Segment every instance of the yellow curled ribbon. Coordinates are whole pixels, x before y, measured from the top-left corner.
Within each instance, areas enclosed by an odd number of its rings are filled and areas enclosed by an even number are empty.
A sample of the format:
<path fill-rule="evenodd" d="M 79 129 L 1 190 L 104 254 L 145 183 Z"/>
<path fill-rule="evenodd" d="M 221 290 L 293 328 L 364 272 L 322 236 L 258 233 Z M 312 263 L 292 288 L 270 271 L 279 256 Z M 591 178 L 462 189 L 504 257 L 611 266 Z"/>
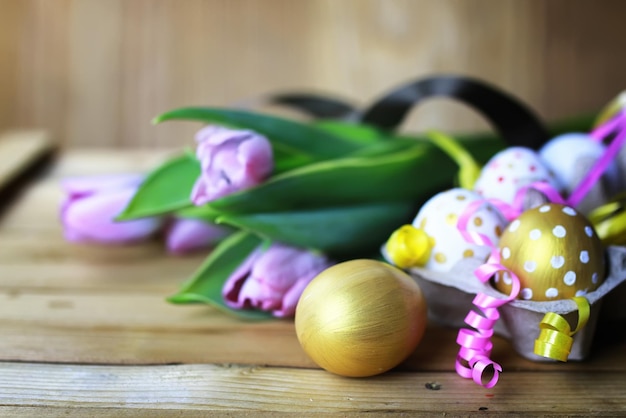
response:
<path fill-rule="evenodd" d="M 585 326 L 590 316 L 590 306 L 588 300 L 583 297 L 575 297 L 571 299 L 576 303 L 578 310 L 578 323 L 574 331 L 571 331 L 570 325 L 564 317 L 552 312 L 547 313 L 539 324 L 540 332 L 539 337 L 535 340 L 534 353 L 540 356 L 564 362 L 566 362 L 570 353 L 573 342 L 572 336 Z"/>
<path fill-rule="evenodd" d="M 588 217 L 590 221 L 593 225 L 599 238 L 605 246 L 610 245 L 626 245 L 626 194 L 622 193 L 615 196 L 610 202 L 598 207 L 591 212 Z"/>
<path fill-rule="evenodd" d="M 392 233 L 385 246 L 386 251 L 389 258 L 392 263 L 399 268 L 404 269 L 412 267 L 420 267 L 426 264 L 430 256 L 434 243 L 433 239 L 421 229 L 408 224 L 402 226 Z"/>

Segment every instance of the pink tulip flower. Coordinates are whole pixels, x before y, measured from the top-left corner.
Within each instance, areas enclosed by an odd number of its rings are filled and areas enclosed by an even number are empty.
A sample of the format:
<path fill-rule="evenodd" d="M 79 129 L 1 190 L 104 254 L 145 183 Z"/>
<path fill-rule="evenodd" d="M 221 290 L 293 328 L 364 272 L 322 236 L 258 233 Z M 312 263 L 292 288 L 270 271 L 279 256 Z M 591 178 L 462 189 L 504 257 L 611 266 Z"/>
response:
<path fill-rule="evenodd" d="M 294 315 L 296 306 L 301 295 L 305 288 L 315 276 L 333 264 L 330 260 L 323 256 L 309 251 L 280 244 L 272 244 L 268 249 L 257 248 L 228 279 L 223 288 L 223 296 L 227 305 L 236 309 L 254 308 L 270 312 L 277 317 L 289 317 Z"/>
<path fill-rule="evenodd" d="M 170 253 L 180 255 L 211 247 L 230 233 L 230 229 L 226 227 L 221 226 L 195 219 L 178 218 L 174 218 L 166 229 L 165 234 L 166 247 Z"/>
<path fill-rule="evenodd" d="M 232 193 L 255 186 L 264 181 L 271 173 L 273 169 L 273 155 L 271 145 L 268 139 L 254 132 L 245 130 L 236 130 L 215 126 L 209 126 L 202 129 L 197 133 L 196 138 L 198 145 L 196 154 L 201 164 L 202 171 L 193 188 L 191 199 L 195 205 L 199 206 Z"/>
<path fill-rule="evenodd" d="M 132 221 L 118 222 L 113 220 L 127 205 L 143 180 L 143 175 L 108 175 L 66 179 L 62 183 L 62 187 L 67 196 L 61 206 L 60 214 L 66 239 L 75 242 L 124 243 L 142 240 L 152 236 L 162 227 L 162 220 L 158 218 L 146 218 Z"/>

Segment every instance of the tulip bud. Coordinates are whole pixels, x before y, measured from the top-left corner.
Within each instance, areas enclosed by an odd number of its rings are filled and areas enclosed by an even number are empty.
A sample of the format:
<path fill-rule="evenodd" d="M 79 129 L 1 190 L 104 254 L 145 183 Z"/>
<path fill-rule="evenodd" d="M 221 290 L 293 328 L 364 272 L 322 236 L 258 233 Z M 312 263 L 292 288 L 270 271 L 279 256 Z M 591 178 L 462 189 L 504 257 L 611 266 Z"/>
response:
<path fill-rule="evenodd" d="M 115 217 L 126 207 L 143 180 L 143 176 L 137 175 L 110 175 L 68 179 L 63 182 L 62 187 L 67 195 L 61 206 L 61 218 L 66 240 L 78 242 L 123 243 L 136 241 L 148 238 L 156 233 L 162 225 L 162 220 L 158 218 L 145 218 L 131 221 L 121 222 L 114 221 Z"/>
<path fill-rule="evenodd" d="M 230 232 L 230 228 L 220 226 L 200 220 L 183 218 L 174 218 L 166 230 L 165 233 L 166 246 L 169 252 L 173 254 L 183 254 L 210 247 L 227 236 Z"/>
<path fill-rule="evenodd" d="M 200 161 L 202 170 L 201 176 L 197 180 L 192 191 L 191 200 L 198 206 L 240 190 L 255 186 L 265 180 L 271 173 L 273 169 L 273 155 L 271 145 L 268 139 L 254 132 L 245 130 L 236 130 L 215 126 L 208 126 L 199 131 L 196 136 L 197 146 L 197 157 Z"/>
<path fill-rule="evenodd" d="M 294 315 L 296 306 L 304 289 L 314 277 L 333 263 L 324 256 L 305 250 L 280 244 L 273 244 L 267 249 L 257 248 L 228 279 L 223 287 L 223 296 L 226 304 L 236 309 L 253 308 L 271 312 L 275 317 L 288 317 Z"/>

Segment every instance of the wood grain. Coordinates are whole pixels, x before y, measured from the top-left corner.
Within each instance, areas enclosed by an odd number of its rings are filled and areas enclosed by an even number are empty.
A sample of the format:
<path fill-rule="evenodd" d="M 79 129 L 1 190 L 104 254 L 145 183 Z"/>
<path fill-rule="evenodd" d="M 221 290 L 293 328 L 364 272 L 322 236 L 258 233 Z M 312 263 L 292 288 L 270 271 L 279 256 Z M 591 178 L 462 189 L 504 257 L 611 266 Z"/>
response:
<path fill-rule="evenodd" d="M 363 0 L 313 0 L 296 2 L 288 0 L 135 0 L 131 2 L 120 0 L 0 0 L 0 128 L 31 127 L 46 129 L 65 146 L 114 147 L 157 147 L 190 144 L 198 124 L 170 123 L 153 128 L 149 121 L 156 115 L 171 108 L 190 105 L 234 106 L 271 91 L 325 91 L 365 105 L 400 83 L 434 73 L 460 73 L 484 78 L 519 96 L 548 119 L 596 110 L 624 88 L 626 61 L 620 20 L 626 11 L 626 3 L 618 0 L 553 0 L 438 0 L 391 1 Z M 486 128 L 486 124 L 466 107 L 435 99 L 410 115 L 405 130 L 443 129 L 470 130 Z"/>
<path fill-rule="evenodd" d="M 167 256 L 159 240 L 123 247 L 73 244 L 64 241 L 57 216 L 60 193 L 59 180 L 68 175 L 144 169 L 169 154 L 164 151 L 83 151 L 65 152 L 49 175 L 27 186 L 0 224 L 0 416 L 163 416 L 192 417 L 210 415 L 272 416 L 276 414 L 309 415 L 445 414 L 471 416 L 479 414 L 601 416 L 618 416 L 626 413 L 626 395 L 622 389 L 626 374 L 626 336 L 620 332 L 624 323 L 600 324 L 590 359 L 583 362 L 553 363 L 532 362 L 519 357 L 504 338 L 495 337 L 493 356 L 504 368 L 497 387 L 488 391 L 460 378 L 454 371 L 457 331 L 430 324 L 417 350 L 393 372 L 367 379 L 344 379 L 321 370 L 304 354 L 297 340 L 292 320 L 245 322 L 203 305 L 175 306 L 164 301 L 203 260 L 203 253 L 182 257 Z M 436 381 L 441 390 L 428 390 L 425 385 Z"/>
<path fill-rule="evenodd" d="M 141 367 L 88 366 L 0 363 L 0 405 L 62 408 L 72 405 L 89 408 L 123 408 L 129 410 L 171 410 L 175 409 L 244 412 L 257 411 L 308 414 L 333 413 L 337 414 L 366 413 L 416 414 L 442 411 L 454 415 L 472 415 L 484 411 L 494 414 L 557 414 L 620 415 L 626 413 L 626 393 L 619 387 L 624 383 L 620 374 L 604 374 L 600 380 L 598 373 L 577 373 L 569 374 L 549 373 L 541 375 L 541 385 L 547 390 L 537 395 L 537 373 L 515 373 L 515 379 L 504 380 L 496 388 L 488 390 L 472 385 L 450 373 L 392 373 L 372 378 L 352 379 L 335 376 L 325 371 L 226 365 L 180 365 Z M 440 390 L 428 390 L 426 383 L 438 382 Z"/>
<path fill-rule="evenodd" d="M 12 131 L 0 133 L 0 190 L 6 187 L 23 173 L 29 169 L 45 155 L 51 152 L 52 144 L 48 135 L 42 131 Z"/>

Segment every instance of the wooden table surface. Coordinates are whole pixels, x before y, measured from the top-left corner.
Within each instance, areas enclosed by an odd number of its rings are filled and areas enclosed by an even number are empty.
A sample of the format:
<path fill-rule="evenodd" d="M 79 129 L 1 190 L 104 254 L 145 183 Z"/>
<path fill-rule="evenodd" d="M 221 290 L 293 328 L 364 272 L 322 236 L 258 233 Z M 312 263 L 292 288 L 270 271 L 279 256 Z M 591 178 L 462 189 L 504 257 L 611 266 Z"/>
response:
<path fill-rule="evenodd" d="M 496 338 L 493 356 L 505 369 L 496 388 L 485 389 L 459 377 L 454 370 L 456 331 L 430 324 L 423 340 L 413 355 L 397 369 L 379 376 L 359 379 L 338 377 L 316 367 L 301 350 L 295 335 L 293 321 L 244 322 L 204 306 L 172 306 L 165 301 L 204 258 L 204 254 L 181 257 L 168 256 L 159 241 L 125 247 L 76 245 L 64 241 L 58 218 L 58 206 L 62 196 L 58 180 L 67 176 L 148 170 L 168 155 L 169 151 L 74 150 L 61 154 L 44 174 L 27 183 L 4 207 L 0 224 L 0 416 L 110 416 L 191 417 L 213 415 L 333 414 L 337 415 L 420 414 L 457 416 L 488 415 L 626 415 L 626 337 L 623 323 L 602 324 L 597 332 L 591 357 L 586 362 L 538 363 L 523 359 L 514 352 L 506 340 Z M 0 140 L 0 166 L 17 160 L 20 152 L 8 154 Z"/>

